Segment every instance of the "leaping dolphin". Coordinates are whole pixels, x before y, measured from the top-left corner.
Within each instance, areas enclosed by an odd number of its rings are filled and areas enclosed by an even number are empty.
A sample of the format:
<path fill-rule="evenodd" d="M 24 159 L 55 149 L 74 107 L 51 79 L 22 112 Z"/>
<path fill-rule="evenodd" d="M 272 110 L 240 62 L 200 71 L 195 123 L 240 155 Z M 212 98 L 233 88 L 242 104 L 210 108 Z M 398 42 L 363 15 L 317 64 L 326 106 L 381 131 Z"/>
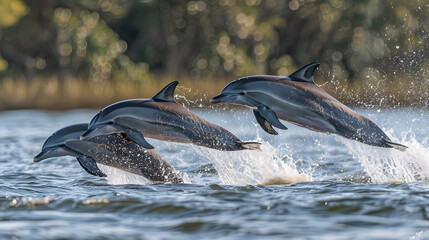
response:
<path fill-rule="evenodd" d="M 260 150 L 260 143 L 254 142 L 243 142 L 237 137 L 227 130 L 200 117 L 175 102 L 174 97 L 174 91 L 179 82 L 175 81 L 169 84 L 151 99 L 135 99 L 127 100 L 115 103 L 101 110 L 91 121 L 89 125 L 88 131 L 83 134 L 80 139 L 84 140 L 95 136 L 109 134 L 116 132 L 121 132 L 126 134 L 129 139 L 148 149 L 152 149 L 154 147 L 147 142 L 143 136 L 168 141 L 184 143 L 191 143 L 210 148 L 227 151 L 233 151 L 246 149 L 255 150 Z"/>
<path fill-rule="evenodd" d="M 337 100 L 315 84 L 313 78 L 314 72 L 320 63 L 314 62 L 303 67 L 287 77 L 265 75 L 244 77 L 231 82 L 222 90 L 221 94 L 211 99 L 211 103 L 219 103 L 223 102 L 247 106 L 252 108 L 257 121 L 263 129 L 270 134 L 278 135 L 273 126 L 282 129 L 288 129 L 278 120 L 281 119 L 311 130 L 327 133 L 334 133 L 349 139 L 356 140 L 369 145 L 390 148 L 395 148 L 401 151 L 405 151 L 407 147 L 398 143 L 392 142 L 388 136 L 372 121 L 354 111 Z"/>
<path fill-rule="evenodd" d="M 76 124 L 61 129 L 56 132 L 46 140 L 40 153 L 34 159 L 34 163 L 48 158 L 64 156 L 72 156 L 76 157 L 81 166 L 89 173 L 96 176 L 105 177 L 107 176 L 98 168 L 97 163 L 116 168 L 135 174 L 142 176 L 155 183 L 163 183 L 167 182 L 176 183 L 182 183 L 183 181 L 174 168 L 153 150 L 148 150 L 128 140 L 118 133 L 94 137 L 85 141 L 80 141 L 79 138 L 88 128 L 88 124 Z"/>

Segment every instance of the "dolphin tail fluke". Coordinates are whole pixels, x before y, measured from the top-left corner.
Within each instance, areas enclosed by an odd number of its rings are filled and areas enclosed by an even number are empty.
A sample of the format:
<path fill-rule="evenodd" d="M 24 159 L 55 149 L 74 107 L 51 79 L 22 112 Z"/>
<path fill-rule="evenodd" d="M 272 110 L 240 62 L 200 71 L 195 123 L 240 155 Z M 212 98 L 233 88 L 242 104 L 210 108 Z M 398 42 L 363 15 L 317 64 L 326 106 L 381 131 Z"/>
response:
<path fill-rule="evenodd" d="M 241 148 L 241 149 L 246 150 L 254 150 L 261 151 L 260 145 L 262 144 L 258 142 L 239 142 L 239 144 Z"/>
<path fill-rule="evenodd" d="M 386 139 L 385 144 L 388 146 L 392 148 L 394 148 L 400 151 L 406 151 L 406 150 L 408 147 L 404 145 L 397 143 L 396 143 L 389 141 L 388 142 Z"/>

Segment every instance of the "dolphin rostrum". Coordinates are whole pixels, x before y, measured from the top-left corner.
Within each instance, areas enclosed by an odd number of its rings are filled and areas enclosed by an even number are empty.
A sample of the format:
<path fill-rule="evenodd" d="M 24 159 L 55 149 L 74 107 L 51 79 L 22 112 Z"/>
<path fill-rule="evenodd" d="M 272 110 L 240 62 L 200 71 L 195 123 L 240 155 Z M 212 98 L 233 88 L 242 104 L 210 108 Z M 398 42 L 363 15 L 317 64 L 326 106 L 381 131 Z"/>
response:
<path fill-rule="evenodd" d="M 96 176 L 105 177 L 107 176 L 98 168 L 97 163 L 116 168 L 135 174 L 142 176 L 155 183 L 163 183 L 167 182 L 176 183 L 184 182 L 172 165 L 161 158 L 155 151 L 146 149 L 128 140 L 120 133 L 99 136 L 83 141 L 78 139 L 88 128 L 88 124 L 76 124 L 61 129 L 56 132 L 46 140 L 40 153 L 34 159 L 34 163 L 48 158 L 64 156 L 72 156 L 76 157 L 81 166 L 89 173 Z"/>
<path fill-rule="evenodd" d="M 273 126 L 282 129 L 288 129 L 278 120 L 281 119 L 290 122 L 296 125 L 320 132 L 337 134 L 346 138 L 359 141 L 366 144 L 380 147 L 393 148 L 403 151 L 408 147 L 392 142 L 388 136 L 372 121 L 354 111 L 340 102 L 316 85 L 313 80 L 313 73 L 320 64 L 316 62 L 307 65 L 303 67 L 287 77 L 265 75 L 244 77 L 231 82 L 222 90 L 221 94 L 211 99 L 211 103 L 220 103 L 222 102 L 243 105 L 253 108 L 254 114 L 262 129 L 271 134 L 278 135 Z"/>
<path fill-rule="evenodd" d="M 91 121 L 87 130 L 79 139 L 84 140 L 95 136 L 109 134 L 115 132 L 121 132 L 126 134 L 129 139 L 148 149 L 152 149 L 154 147 L 148 143 L 143 136 L 168 141 L 184 143 L 191 143 L 210 148 L 227 151 L 233 151 L 246 149 L 255 150 L 260 150 L 260 143 L 254 142 L 243 142 L 229 131 L 202 118 L 175 102 L 174 97 L 174 92 L 178 82 L 176 81 L 169 84 L 151 99 L 135 99 L 127 100 L 115 103 L 101 110 Z"/>

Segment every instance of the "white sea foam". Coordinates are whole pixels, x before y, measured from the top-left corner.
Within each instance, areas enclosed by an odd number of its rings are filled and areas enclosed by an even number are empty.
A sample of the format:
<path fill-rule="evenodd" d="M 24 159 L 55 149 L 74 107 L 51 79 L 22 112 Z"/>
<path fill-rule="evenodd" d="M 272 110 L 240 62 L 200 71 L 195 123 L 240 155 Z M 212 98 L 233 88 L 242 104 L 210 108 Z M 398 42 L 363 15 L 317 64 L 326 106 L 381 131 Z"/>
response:
<path fill-rule="evenodd" d="M 279 150 L 275 148 L 265 141 L 261 146 L 262 151 L 252 151 L 248 150 L 238 151 L 222 151 L 201 147 L 194 147 L 195 151 L 199 154 L 209 159 L 217 171 L 221 184 L 232 185 L 246 185 L 269 184 L 287 184 L 305 181 L 312 181 L 311 175 L 307 173 L 300 173 L 297 169 L 293 159 L 289 157 L 280 157 Z M 259 143 L 263 141 L 258 138 Z"/>
<path fill-rule="evenodd" d="M 370 178 L 373 183 L 406 182 L 410 182 L 418 180 L 425 180 L 429 179 L 429 147 L 423 143 L 417 141 L 412 131 L 402 133 L 400 141 L 394 137 L 390 138 L 395 142 L 399 142 L 409 147 L 404 153 L 395 149 L 375 147 L 358 142 L 341 138 L 341 140 L 348 148 L 350 153 L 357 158 Z"/>
<path fill-rule="evenodd" d="M 120 185 L 131 184 L 142 185 L 151 184 L 151 181 L 139 175 L 133 174 L 113 167 L 105 166 L 106 165 L 97 164 L 101 171 L 105 173 L 107 175 L 106 179 L 108 184 L 113 185 Z"/>
<path fill-rule="evenodd" d="M 106 179 L 108 184 L 111 185 L 128 185 L 126 184 L 143 185 L 152 184 L 152 181 L 151 181 L 146 178 L 142 176 L 125 171 L 113 167 L 107 166 L 101 164 L 97 164 L 101 171 L 105 173 L 107 175 Z M 192 183 L 191 179 L 197 182 L 199 181 L 199 177 L 195 176 L 194 178 L 190 178 L 186 173 L 182 173 L 180 174 L 183 179 L 185 183 Z"/>

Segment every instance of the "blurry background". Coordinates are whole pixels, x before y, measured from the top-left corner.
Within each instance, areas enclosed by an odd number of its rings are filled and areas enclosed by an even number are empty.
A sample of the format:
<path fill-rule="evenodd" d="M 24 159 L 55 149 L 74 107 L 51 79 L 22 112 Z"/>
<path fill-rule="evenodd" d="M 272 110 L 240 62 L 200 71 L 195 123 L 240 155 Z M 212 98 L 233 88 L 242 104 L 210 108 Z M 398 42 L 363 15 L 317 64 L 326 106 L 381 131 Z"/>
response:
<path fill-rule="evenodd" d="M 313 61 L 319 61 L 321 65 L 316 73 L 316 81 L 321 87 L 346 104 L 357 106 L 374 107 L 410 106 L 427 108 L 429 104 L 429 0 L 393 0 L 389 1 L 365 0 L 290 0 L 214 0 L 192 1 L 142 0 L 0 0 L 0 109 L 32 108 L 57 109 L 102 107 L 117 100 L 140 97 L 151 97 L 170 81 L 179 80 L 184 87 L 178 89 L 180 94 L 197 104 L 204 103 L 222 89 L 226 83 L 242 76 L 258 74 L 288 75 L 298 68 Z"/>

